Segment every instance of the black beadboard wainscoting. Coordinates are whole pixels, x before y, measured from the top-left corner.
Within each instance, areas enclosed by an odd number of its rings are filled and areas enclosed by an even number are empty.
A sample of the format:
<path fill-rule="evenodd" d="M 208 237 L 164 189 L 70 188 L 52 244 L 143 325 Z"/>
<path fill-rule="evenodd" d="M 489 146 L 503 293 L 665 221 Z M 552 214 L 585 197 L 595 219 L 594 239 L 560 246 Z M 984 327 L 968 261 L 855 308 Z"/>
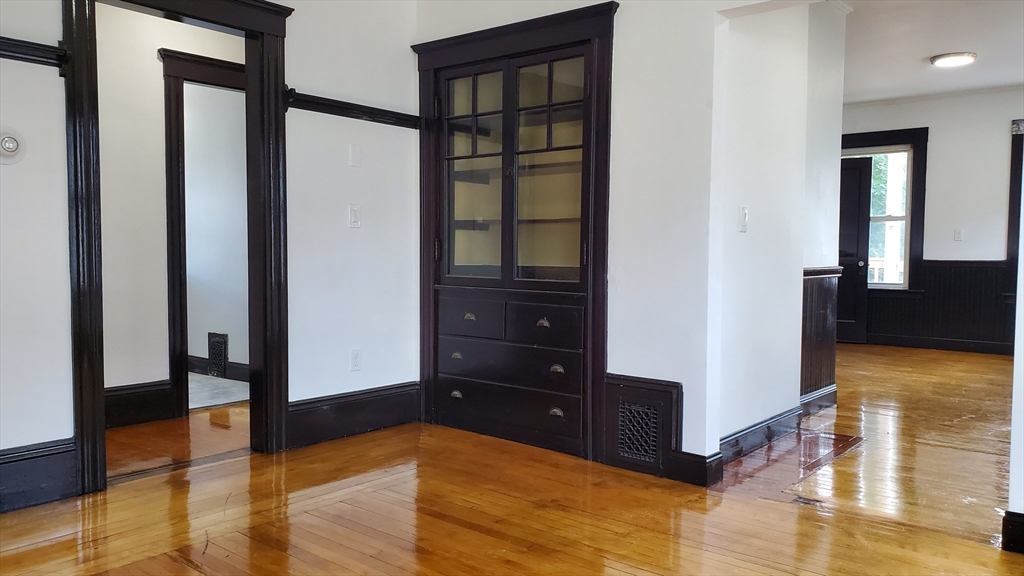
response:
<path fill-rule="evenodd" d="M 801 363 L 800 402 L 803 416 L 809 415 L 836 404 L 836 383 L 835 376 L 837 324 L 837 298 L 838 280 L 843 267 L 829 267 L 804 268 Z"/>
<path fill-rule="evenodd" d="M 1009 264 L 1005 261 L 925 261 L 919 271 L 919 277 L 912 280 L 914 290 L 873 289 L 869 291 L 867 337 L 868 343 L 873 344 L 1004 354 L 1013 354 L 1016 262 Z"/>

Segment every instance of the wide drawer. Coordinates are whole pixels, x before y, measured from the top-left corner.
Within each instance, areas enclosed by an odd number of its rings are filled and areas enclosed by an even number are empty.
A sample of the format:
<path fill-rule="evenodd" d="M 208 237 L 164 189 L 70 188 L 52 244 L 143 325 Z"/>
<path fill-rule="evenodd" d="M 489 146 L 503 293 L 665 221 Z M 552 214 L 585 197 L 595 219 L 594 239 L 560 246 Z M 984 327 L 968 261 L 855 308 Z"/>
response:
<path fill-rule="evenodd" d="M 504 325 L 505 303 L 500 301 L 494 301 L 441 297 L 438 303 L 438 329 L 440 334 L 472 336 L 485 338 L 500 339 L 504 338 Z"/>
<path fill-rule="evenodd" d="M 582 352 L 536 347 L 509 343 L 441 336 L 439 340 L 438 372 L 462 377 L 573 395 L 582 395 Z"/>
<path fill-rule="evenodd" d="M 477 427 L 482 424 L 489 428 L 487 433 L 520 441 L 521 435 L 517 436 L 518 429 L 578 439 L 582 437 L 582 402 L 579 397 L 569 396 L 471 380 L 442 375 L 438 377 L 438 385 L 436 391 L 436 404 L 440 423 L 462 427 Z"/>
<path fill-rule="evenodd" d="M 580 350 L 583 346 L 583 308 L 578 307 L 510 302 L 506 304 L 506 338 L 511 341 L 544 346 Z"/>

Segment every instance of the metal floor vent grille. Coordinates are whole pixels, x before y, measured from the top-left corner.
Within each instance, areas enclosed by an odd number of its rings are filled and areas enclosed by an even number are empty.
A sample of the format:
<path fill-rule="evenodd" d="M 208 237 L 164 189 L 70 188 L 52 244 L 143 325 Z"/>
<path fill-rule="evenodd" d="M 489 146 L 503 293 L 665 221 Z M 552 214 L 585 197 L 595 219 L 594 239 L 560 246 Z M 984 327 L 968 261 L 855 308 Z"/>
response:
<path fill-rule="evenodd" d="M 656 407 L 632 403 L 620 399 L 618 414 L 618 450 L 619 456 L 647 462 L 656 462 L 658 453 L 658 416 Z"/>
<path fill-rule="evenodd" d="M 226 377 L 228 358 L 228 334 L 208 333 L 208 356 L 209 360 L 208 371 L 209 375 L 222 378 Z"/>

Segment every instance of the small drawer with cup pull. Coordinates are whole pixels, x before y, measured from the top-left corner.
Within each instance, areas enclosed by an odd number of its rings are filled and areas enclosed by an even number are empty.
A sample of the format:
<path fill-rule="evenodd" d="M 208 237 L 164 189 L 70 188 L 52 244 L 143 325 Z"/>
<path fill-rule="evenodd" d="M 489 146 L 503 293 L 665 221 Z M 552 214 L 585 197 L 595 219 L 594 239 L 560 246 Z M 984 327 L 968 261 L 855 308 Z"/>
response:
<path fill-rule="evenodd" d="M 501 340 L 504 336 L 504 323 L 505 303 L 500 301 L 481 300 L 440 297 L 438 307 L 438 330 L 440 334 L 458 335 L 497 339 Z"/>
<path fill-rule="evenodd" d="M 440 424 L 478 429 L 482 426 L 489 428 L 483 432 L 514 439 L 516 429 L 524 429 L 542 433 L 574 438 L 580 438 L 582 434 L 582 400 L 578 397 L 483 382 L 449 376 L 438 376 L 436 392 L 436 402 Z M 502 430 L 507 430 L 509 434 L 501 434 Z"/>
<path fill-rule="evenodd" d="M 438 346 L 438 372 L 462 377 L 573 395 L 582 395 L 583 369 L 581 352 L 465 338 L 440 336 Z"/>
<path fill-rule="evenodd" d="M 506 338 L 511 341 L 550 347 L 579 350 L 583 348 L 583 339 L 584 309 L 580 307 L 510 302 L 506 306 Z"/>

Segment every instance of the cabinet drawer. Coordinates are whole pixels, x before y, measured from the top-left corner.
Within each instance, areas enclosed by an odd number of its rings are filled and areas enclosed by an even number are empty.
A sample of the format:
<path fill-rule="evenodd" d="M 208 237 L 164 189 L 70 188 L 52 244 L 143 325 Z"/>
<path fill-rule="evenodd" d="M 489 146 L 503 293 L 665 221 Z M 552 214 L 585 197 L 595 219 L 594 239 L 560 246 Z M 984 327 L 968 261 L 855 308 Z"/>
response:
<path fill-rule="evenodd" d="M 506 306 L 506 336 L 508 340 L 522 343 L 569 349 L 583 349 L 583 307 L 563 306 L 509 302 Z"/>
<path fill-rule="evenodd" d="M 439 333 L 443 334 L 472 336 L 485 338 L 500 339 L 504 338 L 504 312 L 505 302 L 495 301 L 449 298 L 443 297 L 439 299 L 438 324 Z"/>
<path fill-rule="evenodd" d="M 517 429 L 521 429 L 572 438 L 582 438 L 582 400 L 576 397 L 439 375 L 436 393 L 436 403 L 441 423 L 463 427 L 478 427 L 482 424 L 489 429 L 491 434 L 516 440 Z"/>
<path fill-rule="evenodd" d="M 533 347 L 508 343 L 441 336 L 439 340 L 438 371 L 444 373 L 462 377 L 573 395 L 582 395 L 582 352 Z"/>

